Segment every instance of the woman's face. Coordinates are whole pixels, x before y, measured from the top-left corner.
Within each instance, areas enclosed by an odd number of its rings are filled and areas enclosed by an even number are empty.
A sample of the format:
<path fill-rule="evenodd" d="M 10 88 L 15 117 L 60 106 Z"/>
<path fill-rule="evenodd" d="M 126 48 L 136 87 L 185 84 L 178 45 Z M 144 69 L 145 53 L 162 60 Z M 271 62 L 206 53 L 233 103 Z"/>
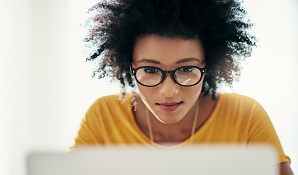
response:
<path fill-rule="evenodd" d="M 192 39 L 172 38 L 149 34 L 151 35 L 145 35 L 137 39 L 133 52 L 133 62 L 132 67 L 137 68 L 143 66 L 152 66 L 160 68 L 164 70 L 172 70 L 182 66 L 196 66 L 201 68 L 205 68 L 205 61 L 203 47 L 198 39 Z M 159 85 L 152 87 L 147 87 L 137 83 L 140 96 L 146 106 L 160 122 L 167 124 L 173 124 L 178 122 L 188 115 L 193 115 L 194 106 L 200 94 L 204 77 L 204 75 L 199 83 L 193 86 L 187 87 L 180 86 L 179 84 L 175 83 L 170 74 L 168 73 L 163 81 Z M 142 72 L 154 74 L 154 70 L 150 69 Z"/>

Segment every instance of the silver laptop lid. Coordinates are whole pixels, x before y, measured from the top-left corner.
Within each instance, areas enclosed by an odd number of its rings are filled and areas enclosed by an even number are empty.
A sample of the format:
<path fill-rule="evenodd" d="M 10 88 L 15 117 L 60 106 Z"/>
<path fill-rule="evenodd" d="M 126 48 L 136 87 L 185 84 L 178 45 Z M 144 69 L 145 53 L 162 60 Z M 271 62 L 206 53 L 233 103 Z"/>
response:
<path fill-rule="evenodd" d="M 197 145 L 199 146 L 172 148 L 168 149 L 137 146 L 129 147 L 112 147 L 106 148 L 100 147 L 79 149 L 75 151 L 66 153 L 62 152 L 33 152 L 27 155 L 27 163 L 28 175 L 120 175 L 157 175 L 161 174 L 178 175 L 184 174 L 189 175 L 195 175 L 199 174 L 208 175 L 278 175 L 278 169 L 277 156 L 275 151 L 272 147 L 256 145 L 252 146 L 220 145 Z"/>

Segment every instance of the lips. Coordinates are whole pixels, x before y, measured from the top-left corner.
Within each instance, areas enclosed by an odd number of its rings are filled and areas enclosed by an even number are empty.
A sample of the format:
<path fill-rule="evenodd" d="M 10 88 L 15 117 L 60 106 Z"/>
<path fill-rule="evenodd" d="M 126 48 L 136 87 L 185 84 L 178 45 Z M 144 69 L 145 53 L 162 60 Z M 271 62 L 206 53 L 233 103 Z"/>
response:
<path fill-rule="evenodd" d="M 183 103 L 181 102 L 173 102 L 169 103 L 157 103 L 158 106 L 164 111 L 169 112 L 174 111 Z"/>

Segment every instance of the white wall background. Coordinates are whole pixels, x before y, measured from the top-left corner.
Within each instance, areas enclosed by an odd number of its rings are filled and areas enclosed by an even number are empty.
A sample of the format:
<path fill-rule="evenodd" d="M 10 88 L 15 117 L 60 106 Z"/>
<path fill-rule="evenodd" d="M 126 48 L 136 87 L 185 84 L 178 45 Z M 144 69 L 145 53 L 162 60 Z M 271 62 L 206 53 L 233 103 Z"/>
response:
<path fill-rule="evenodd" d="M 68 90 L 69 86 L 68 81 L 69 60 L 68 45 L 69 16 L 68 1 L 50 0 L 52 1 L 26 0 L 19 1 L 15 0 L 7 0 L 1 3 L 0 11 L 1 25 L 0 33 L 1 39 L 0 65 L 1 75 L 1 134 L 0 165 L 1 169 L 0 174 L 4 174 L 19 175 L 24 174 L 24 162 L 25 156 L 29 150 L 37 148 L 49 148 L 58 147 L 62 148 L 69 143 L 67 139 L 72 136 L 68 134 L 71 123 L 69 121 Z"/>
<path fill-rule="evenodd" d="M 91 80 L 92 64 L 83 62 L 83 55 L 80 43 L 84 31 L 78 25 L 83 22 L 85 12 L 95 0 L 84 1 L 74 0 L 70 1 L 64 0 L 1 0 L 0 13 L 0 97 L 0 175 L 25 175 L 25 157 L 29 151 L 38 149 L 47 150 L 59 149 L 66 150 L 71 145 L 82 116 L 89 105 L 98 97 L 107 94 L 119 92 L 118 85 L 109 85 L 106 80 Z M 286 153 L 292 157 L 292 169 L 298 174 L 298 110 L 297 106 L 298 102 L 298 71 L 298 4 L 297 0 L 248 0 L 247 4 L 252 20 L 257 24 L 254 31 L 259 37 L 258 47 L 254 52 L 250 61 L 245 67 L 241 83 L 235 86 L 235 91 L 255 98 L 265 107 L 271 118 L 279 135 Z"/>

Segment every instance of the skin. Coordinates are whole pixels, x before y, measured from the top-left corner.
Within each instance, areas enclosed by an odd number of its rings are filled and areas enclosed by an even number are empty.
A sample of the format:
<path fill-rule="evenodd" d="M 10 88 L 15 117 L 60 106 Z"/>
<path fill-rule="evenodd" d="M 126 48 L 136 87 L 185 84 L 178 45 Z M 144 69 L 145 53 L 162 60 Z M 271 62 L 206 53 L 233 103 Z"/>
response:
<path fill-rule="evenodd" d="M 167 38 L 154 35 L 147 35 L 139 39 L 136 43 L 133 55 L 133 67 L 148 66 L 153 66 L 161 68 L 164 70 L 172 70 L 181 66 L 192 66 L 205 67 L 205 62 L 203 48 L 197 39 L 190 40 L 186 40 L 179 38 Z M 191 118 L 194 114 L 195 109 L 194 105 L 197 101 L 202 87 L 202 81 L 197 85 L 190 87 L 182 87 L 174 82 L 169 74 L 168 74 L 163 82 L 159 85 L 155 87 L 146 87 L 138 84 L 138 88 L 140 92 L 140 96 L 142 100 L 155 117 L 161 122 L 165 124 L 174 124 L 179 122 L 184 118 Z M 169 112 L 161 109 L 162 105 L 167 103 L 181 103 L 177 110 Z"/>
<path fill-rule="evenodd" d="M 294 175 L 294 174 L 289 164 L 290 163 L 285 162 L 283 163 L 281 163 L 280 166 L 280 175 Z"/>
<path fill-rule="evenodd" d="M 215 105 L 216 101 L 209 96 L 211 95 L 204 96 L 199 92 L 201 92 L 204 75 L 201 81 L 197 85 L 189 87 L 183 87 L 175 83 L 168 73 L 165 79 L 159 86 L 151 87 L 146 87 L 137 83 L 139 93 L 136 97 L 137 105 L 137 110 L 135 112 L 135 118 L 141 130 L 149 137 L 149 133 L 145 115 L 145 111 L 149 110 L 149 116 L 151 121 L 154 138 L 155 143 L 178 143 L 183 141 L 190 137 L 196 108 L 199 107 L 199 117 L 195 127 L 197 131 L 209 117 Z M 205 57 L 203 47 L 198 39 L 185 39 L 177 37 L 173 38 L 159 36 L 157 35 L 149 34 L 138 38 L 133 51 L 133 60 L 132 67 L 135 68 L 142 66 L 153 66 L 158 67 L 164 70 L 172 70 L 181 66 L 192 66 L 205 67 Z M 288 163 L 280 163 L 280 175 L 294 175 Z M 162 104 L 169 104 L 171 103 L 179 104 L 177 108 L 173 111 L 166 111 L 162 109 Z"/>
<path fill-rule="evenodd" d="M 190 136 L 193 121 L 195 112 L 195 107 L 198 106 L 200 93 L 204 76 L 200 83 L 194 86 L 188 87 L 183 87 L 175 83 L 169 74 L 168 74 L 165 79 L 160 85 L 153 87 L 147 87 L 137 84 L 139 91 L 139 96 L 137 96 L 138 109 L 136 112 L 136 119 L 143 132 L 148 135 L 148 129 L 145 116 L 145 111 L 149 109 L 152 126 L 154 133 L 154 141 L 159 143 L 168 142 L 181 142 Z M 188 66 L 192 65 L 200 67 L 204 67 L 205 65 L 204 51 L 200 43 L 197 39 L 187 40 L 180 38 L 170 38 L 153 35 L 146 35 L 139 38 L 136 43 L 133 54 L 133 62 L 132 67 L 135 68 L 142 66 L 153 66 L 158 67 L 164 70 L 172 70 L 181 66 Z M 178 108 L 174 111 L 164 111 L 161 106 L 168 103 L 180 103 Z M 203 122 L 202 117 L 199 122 Z M 198 122 L 197 127 L 200 125 Z"/>

